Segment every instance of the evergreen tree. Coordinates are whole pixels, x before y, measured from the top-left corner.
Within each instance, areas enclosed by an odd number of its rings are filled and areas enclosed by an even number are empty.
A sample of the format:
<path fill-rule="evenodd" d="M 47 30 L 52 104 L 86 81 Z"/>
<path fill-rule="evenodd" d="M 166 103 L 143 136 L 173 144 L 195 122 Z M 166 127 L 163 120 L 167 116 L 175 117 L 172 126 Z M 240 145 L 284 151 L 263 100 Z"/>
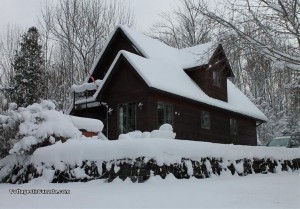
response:
<path fill-rule="evenodd" d="M 16 52 L 13 64 L 15 74 L 13 82 L 13 93 L 12 97 L 14 101 L 20 106 L 25 107 L 29 105 L 39 101 L 42 97 L 45 85 L 42 78 L 43 74 L 44 64 L 44 60 L 42 50 L 42 45 L 38 42 L 40 42 L 40 36 L 38 30 L 34 27 L 30 27 L 28 32 L 23 35 L 20 45 L 20 49 Z"/>

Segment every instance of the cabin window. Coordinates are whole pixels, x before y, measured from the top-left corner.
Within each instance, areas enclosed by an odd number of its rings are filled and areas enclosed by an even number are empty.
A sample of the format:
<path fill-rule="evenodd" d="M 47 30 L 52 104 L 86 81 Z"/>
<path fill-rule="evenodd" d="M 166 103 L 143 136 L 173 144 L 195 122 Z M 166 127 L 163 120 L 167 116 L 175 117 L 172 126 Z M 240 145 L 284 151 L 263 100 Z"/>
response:
<path fill-rule="evenodd" d="M 171 125 L 173 125 L 173 105 L 160 102 L 159 102 L 157 107 L 158 119 L 158 127 L 159 127 L 164 124 L 167 123 Z"/>
<path fill-rule="evenodd" d="M 232 118 L 230 118 L 230 134 L 233 135 L 238 135 L 238 127 L 237 120 Z"/>
<path fill-rule="evenodd" d="M 213 85 L 219 87 L 221 87 L 221 72 L 219 71 L 214 70 L 213 73 Z"/>
<path fill-rule="evenodd" d="M 124 103 L 119 105 L 118 108 L 118 130 L 120 134 L 122 133 L 126 133 L 137 130 L 136 129 L 136 102 L 133 102 L 129 103 Z"/>
<path fill-rule="evenodd" d="M 211 125 L 210 120 L 210 113 L 205 111 L 202 111 L 201 120 L 201 128 L 206 129 L 210 129 L 210 123 Z"/>

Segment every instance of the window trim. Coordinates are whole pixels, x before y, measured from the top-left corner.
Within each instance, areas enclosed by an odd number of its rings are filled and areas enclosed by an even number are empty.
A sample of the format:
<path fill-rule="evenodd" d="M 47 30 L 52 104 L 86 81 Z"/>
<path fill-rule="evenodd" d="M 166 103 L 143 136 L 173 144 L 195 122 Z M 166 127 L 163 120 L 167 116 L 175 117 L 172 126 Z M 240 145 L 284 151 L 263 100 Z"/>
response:
<path fill-rule="evenodd" d="M 203 129 L 210 130 L 211 128 L 211 117 L 210 112 L 206 111 L 202 111 L 201 114 L 201 128 Z M 204 115 L 208 115 L 209 117 L 208 126 L 204 126 L 203 120 L 204 116 Z"/>

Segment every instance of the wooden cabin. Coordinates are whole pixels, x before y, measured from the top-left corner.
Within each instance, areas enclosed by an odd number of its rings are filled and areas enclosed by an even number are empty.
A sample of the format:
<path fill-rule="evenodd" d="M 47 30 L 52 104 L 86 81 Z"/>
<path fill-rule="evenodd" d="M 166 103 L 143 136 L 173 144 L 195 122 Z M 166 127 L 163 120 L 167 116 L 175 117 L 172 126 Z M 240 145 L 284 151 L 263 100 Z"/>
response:
<path fill-rule="evenodd" d="M 203 141 L 227 144 L 231 143 L 245 145 L 257 145 L 256 127 L 267 120 L 266 116 L 227 78 L 235 76 L 234 75 L 221 44 L 216 46 L 211 43 L 204 44 L 184 49 L 175 49 L 161 42 L 122 26 L 117 26 L 91 70 L 92 77 L 96 80 L 93 88 L 85 88 L 81 91 L 75 88 L 73 109 L 69 113 L 76 116 L 94 118 L 102 120 L 105 126 L 103 132 L 110 140 L 117 139 L 119 134 L 136 130 L 149 131 L 156 129 L 166 122 L 172 125 L 177 139 Z M 92 78 L 88 77 L 83 85 L 93 85 Z M 81 94 L 81 98 L 77 98 L 77 94 Z"/>

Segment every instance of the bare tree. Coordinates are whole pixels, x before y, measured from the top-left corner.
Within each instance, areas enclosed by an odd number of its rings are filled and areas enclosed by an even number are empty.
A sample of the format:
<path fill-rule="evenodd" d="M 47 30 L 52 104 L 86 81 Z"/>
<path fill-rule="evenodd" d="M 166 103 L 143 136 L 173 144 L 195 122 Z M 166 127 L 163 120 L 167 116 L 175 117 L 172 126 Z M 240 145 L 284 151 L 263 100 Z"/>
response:
<path fill-rule="evenodd" d="M 238 0 L 234 1 L 227 1 L 224 4 L 224 8 L 217 10 L 211 10 L 203 5 L 201 0 L 194 8 L 202 14 L 217 22 L 225 28 L 233 32 L 246 44 L 258 53 L 271 59 L 278 62 L 278 64 L 286 66 L 292 69 L 299 70 L 300 62 L 299 56 L 300 54 L 300 24 L 299 20 L 300 16 L 300 3 L 296 0 Z M 249 25 L 251 28 L 251 33 L 246 32 Z"/>
<path fill-rule="evenodd" d="M 86 70 L 90 69 L 96 57 L 101 50 L 108 36 L 117 24 L 123 24 L 131 26 L 134 24 L 132 12 L 123 4 L 117 4 L 120 2 L 114 1 L 107 3 L 103 1 L 93 0 L 86 1 L 72 0 L 61 0 L 56 7 L 47 5 L 43 12 L 43 18 L 46 30 L 50 31 L 51 37 L 65 47 L 72 61 L 70 68 L 74 70 L 71 76 L 74 80 L 74 82 L 81 82 L 86 75 Z M 79 64 L 78 68 L 75 68 L 75 63 Z"/>
<path fill-rule="evenodd" d="M 12 65 L 15 53 L 15 52 L 18 48 L 18 44 L 21 37 L 21 31 L 18 27 L 8 25 L 5 31 L 1 34 L 0 39 L 0 87 L 1 85 L 4 89 L 5 88 L 9 87 L 12 82 L 13 77 L 14 75 L 14 71 Z"/>
<path fill-rule="evenodd" d="M 203 43 L 209 42 L 211 40 L 212 36 L 215 26 L 215 22 L 203 15 L 201 13 L 195 0 L 182 0 L 180 6 L 176 8 L 170 13 L 165 13 L 161 14 L 161 20 L 157 22 L 153 25 L 151 29 L 152 33 L 152 37 L 158 39 L 171 46 L 178 48 L 183 48 L 197 45 Z M 201 5 L 205 7 L 208 5 L 207 4 Z"/>
<path fill-rule="evenodd" d="M 91 68 L 97 57 L 103 48 L 108 37 L 117 24 L 121 24 L 129 26 L 134 26 L 134 17 L 130 8 L 116 0 L 107 2 L 107 1 L 90 0 L 86 1 L 74 0 L 62 0 L 55 6 L 48 4 L 43 10 L 43 17 L 41 23 L 44 28 L 44 37 L 46 45 L 46 62 L 48 86 L 49 86 L 48 97 L 56 100 L 62 109 L 66 110 L 71 102 L 70 86 L 74 83 L 81 83 L 87 75 L 87 71 Z"/>

